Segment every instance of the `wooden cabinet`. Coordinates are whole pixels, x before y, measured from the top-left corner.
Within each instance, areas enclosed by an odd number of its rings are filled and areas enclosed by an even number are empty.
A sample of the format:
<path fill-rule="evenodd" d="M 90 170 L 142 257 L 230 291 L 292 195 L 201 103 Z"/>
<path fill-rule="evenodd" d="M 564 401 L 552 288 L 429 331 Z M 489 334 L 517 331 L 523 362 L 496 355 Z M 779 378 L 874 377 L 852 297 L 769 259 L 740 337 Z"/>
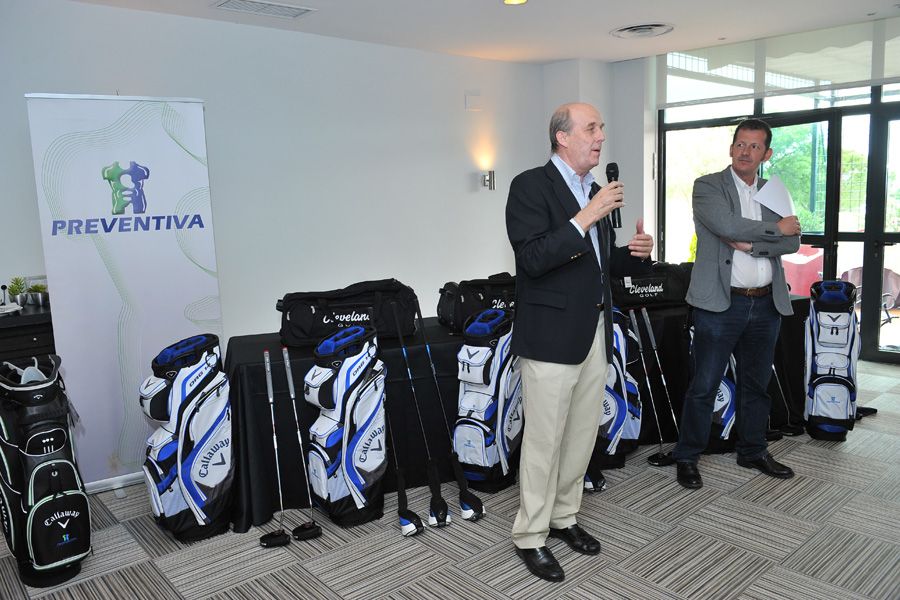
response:
<path fill-rule="evenodd" d="M 0 361 L 37 355 L 55 353 L 55 349 L 50 311 L 49 307 L 26 306 L 20 314 L 0 317 Z"/>

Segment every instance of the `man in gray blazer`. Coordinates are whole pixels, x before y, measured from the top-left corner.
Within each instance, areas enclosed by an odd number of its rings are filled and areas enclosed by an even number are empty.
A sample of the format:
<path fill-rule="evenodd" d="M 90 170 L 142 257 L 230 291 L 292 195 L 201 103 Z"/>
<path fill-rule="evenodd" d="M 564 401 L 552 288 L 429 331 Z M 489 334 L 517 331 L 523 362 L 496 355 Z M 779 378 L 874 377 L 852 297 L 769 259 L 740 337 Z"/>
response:
<path fill-rule="evenodd" d="M 790 468 L 775 461 L 768 452 L 765 435 L 771 400 L 767 394 L 776 343 L 782 316 L 793 314 L 780 255 L 797 252 L 800 241 L 800 224 L 796 215 L 782 217 L 754 200 L 755 193 L 766 183 L 757 176 L 760 164 L 771 157 L 771 130 L 765 122 L 749 118 L 738 125 L 730 149 L 732 164 L 723 171 L 697 178 L 693 192 L 693 210 L 697 239 L 697 255 L 686 300 L 693 308 L 694 334 L 692 356 L 693 375 L 685 396 L 679 439 L 673 452 L 679 483 L 689 489 L 700 488 L 703 483 L 696 463 L 708 442 L 715 398 L 730 355 L 734 354 L 737 364 L 736 454 L 738 466 L 757 469 L 768 476 L 787 479 L 794 475 Z"/>

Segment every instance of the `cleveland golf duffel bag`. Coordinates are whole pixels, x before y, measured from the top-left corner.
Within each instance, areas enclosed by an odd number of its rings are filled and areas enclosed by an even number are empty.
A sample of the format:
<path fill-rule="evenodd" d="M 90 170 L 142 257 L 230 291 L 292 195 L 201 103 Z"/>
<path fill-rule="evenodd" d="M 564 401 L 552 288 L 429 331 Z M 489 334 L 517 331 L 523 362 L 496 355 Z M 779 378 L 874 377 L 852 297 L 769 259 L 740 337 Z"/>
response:
<path fill-rule="evenodd" d="M 629 317 L 617 309 L 613 309 L 613 355 L 609 363 L 603 400 L 603 411 L 594 448 L 585 479 L 585 490 L 596 491 L 594 481 L 602 481 L 600 470 L 607 468 L 620 468 L 624 466 L 625 456 L 638 447 L 642 418 L 642 408 L 638 383 L 629 370 L 629 366 L 633 367 L 640 358 L 636 333 L 631 329 Z"/>
<path fill-rule="evenodd" d="M 687 290 L 689 285 L 693 263 L 670 263 L 658 262 L 653 264 L 649 273 L 611 279 L 611 291 L 615 307 L 624 308 L 642 306 L 663 306 L 667 305 L 680 306 L 684 304 Z"/>
<path fill-rule="evenodd" d="M 339 526 L 352 526 L 380 518 L 383 514 L 384 491 L 383 480 L 387 465 L 385 434 L 385 366 L 378 358 L 378 346 L 375 330 L 369 327 L 353 326 L 340 330 L 320 342 L 314 352 L 315 364 L 304 377 L 304 399 L 321 410 L 319 416 L 310 428 L 310 449 L 308 453 L 309 481 L 314 500 Z"/>
<path fill-rule="evenodd" d="M 522 382 L 518 359 L 510 350 L 513 322 L 510 310 L 489 309 L 471 317 L 464 328 L 465 343 L 458 353 L 458 377 L 459 381 L 458 414 L 454 429 L 453 444 L 465 476 L 473 489 L 491 492 L 510 486 L 515 480 L 524 426 Z"/>
<path fill-rule="evenodd" d="M 319 292 L 299 292 L 287 294 L 276 303 L 276 309 L 282 313 L 280 334 L 282 343 L 290 347 L 314 346 L 337 329 L 355 326 L 374 327 L 382 338 L 397 338 L 397 329 L 391 304 L 395 304 L 401 331 L 404 336 L 411 336 L 416 332 L 415 311 L 416 294 L 412 289 L 394 278 L 356 283 L 341 289 Z"/>
<path fill-rule="evenodd" d="M 828 440 L 844 440 L 848 430 L 853 429 L 856 416 L 856 369 L 860 346 L 857 317 L 855 312 L 856 288 L 852 283 L 840 280 L 818 281 L 811 286 L 809 316 L 806 324 L 805 345 L 805 379 L 807 391 L 804 414 L 807 424 L 806 429 L 811 437 Z"/>
<path fill-rule="evenodd" d="M 162 350 L 152 361 L 152 374 L 140 387 L 140 404 L 145 414 L 161 424 L 148 439 L 143 471 L 150 498 L 151 508 L 158 525 L 181 541 L 196 541 L 227 531 L 230 519 L 230 494 L 233 477 L 231 412 L 229 397 L 229 382 L 223 370 L 218 339 L 214 334 L 204 334 L 184 339 Z"/>
<path fill-rule="evenodd" d="M 29 586 L 44 587 L 68 580 L 80 572 L 80 562 L 91 550 L 91 529 L 89 504 L 75 457 L 70 421 L 73 414 L 59 370 L 61 360 L 56 354 L 0 363 L 0 495 L 0 515 L 7 544 L 18 565 L 21 578 Z"/>
<path fill-rule="evenodd" d="M 437 316 L 440 323 L 456 333 L 463 333 L 463 329 L 469 318 L 488 309 L 499 309 L 509 311 L 515 309 L 515 277 L 507 272 L 491 275 L 486 279 L 463 280 L 458 283 L 446 282 L 439 291 L 439 298 L 437 308 Z"/>

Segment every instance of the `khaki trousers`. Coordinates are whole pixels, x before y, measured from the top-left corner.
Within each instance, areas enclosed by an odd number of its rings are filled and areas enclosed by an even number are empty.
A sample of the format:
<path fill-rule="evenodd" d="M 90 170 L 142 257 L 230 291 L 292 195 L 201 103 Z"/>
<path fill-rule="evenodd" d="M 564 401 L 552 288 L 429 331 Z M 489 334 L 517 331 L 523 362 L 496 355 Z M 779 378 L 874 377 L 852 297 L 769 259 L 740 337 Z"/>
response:
<path fill-rule="evenodd" d="M 602 400 L 607 377 L 608 365 L 605 348 L 603 316 L 602 314 L 591 347 L 584 362 L 577 366 L 520 359 L 523 387 L 525 423 L 520 462 L 520 506 L 512 530 L 513 543 L 522 549 L 543 547 L 550 528 L 564 528 L 575 524 L 583 493 L 583 480 L 595 443 L 602 414 Z"/>

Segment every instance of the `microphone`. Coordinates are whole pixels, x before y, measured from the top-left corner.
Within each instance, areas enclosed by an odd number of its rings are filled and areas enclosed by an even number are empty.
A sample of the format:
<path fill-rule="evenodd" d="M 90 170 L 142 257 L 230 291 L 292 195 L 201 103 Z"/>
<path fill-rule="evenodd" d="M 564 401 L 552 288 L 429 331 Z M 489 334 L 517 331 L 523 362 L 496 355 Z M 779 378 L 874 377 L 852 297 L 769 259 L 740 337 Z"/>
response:
<path fill-rule="evenodd" d="M 606 170 L 606 174 L 608 183 L 618 181 L 619 175 L 619 168 L 616 162 L 607 163 Z M 620 210 L 619 208 L 615 208 L 611 213 L 611 223 L 613 228 L 621 228 L 622 224 Z"/>

